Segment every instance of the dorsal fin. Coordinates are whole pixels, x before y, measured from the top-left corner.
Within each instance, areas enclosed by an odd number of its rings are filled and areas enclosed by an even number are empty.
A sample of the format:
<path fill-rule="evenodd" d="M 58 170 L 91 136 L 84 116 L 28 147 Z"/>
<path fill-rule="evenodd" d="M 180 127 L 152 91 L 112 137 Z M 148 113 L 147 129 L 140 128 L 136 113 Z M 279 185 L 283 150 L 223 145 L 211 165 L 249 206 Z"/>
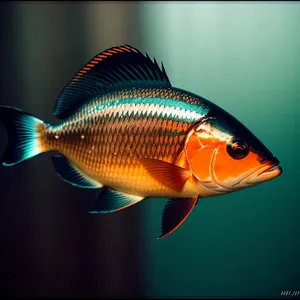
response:
<path fill-rule="evenodd" d="M 108 49 L 97 55 L 92 59 L 83 67 L 77 73 L 63 90 L 57 100 L 53 114 L 58 118 L 63 119 L 69 116 L 77 110 L 82 104 L 96 95 L 100 95 L 115 89 L 130 87 L 170 87 L 171 84 L 165 71 L 164 67 L 160 68 L 154 58 L 154 62 L 147 56 L 143 55 L 140 51 L 129 45 L 125 45 Z"/>

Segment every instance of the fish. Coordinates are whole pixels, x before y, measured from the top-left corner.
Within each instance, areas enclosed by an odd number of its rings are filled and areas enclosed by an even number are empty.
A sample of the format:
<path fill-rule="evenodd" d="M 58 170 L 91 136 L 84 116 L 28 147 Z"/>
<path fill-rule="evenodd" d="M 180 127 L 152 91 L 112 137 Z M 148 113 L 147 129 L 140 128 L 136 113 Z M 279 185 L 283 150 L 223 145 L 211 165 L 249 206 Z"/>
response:
<path fill-rule="evenodd" d="M 51 160 L 55 171 L 62 180 L 78 188 L 99 189 L 99 196 L 88 212 L 92 214 L 101 214 L 112 213 L 126 209 L 148 198 L 166 198 L 166 203 L 162 214 L 160 239 L 170 235 L 185 221 L 201 198 L 217 196 L 247 188 L 278 177 L 282 172 L 279 161 L 265 145 L 242 123 L 218 105 L 207 99 L 188 91 L 172 86 L 164 66 L 132 46 L 126 44 L 112 47 L 101 52 L 88 61 L 73 77 L 58 96 L 54 108 L 53 115 L 59 120 L 59 124 L 51 124 L 17 108 L 3 105 L 0 106 L 0 118 L 6 130 L 8 141 L 1 163 L 4 167 L 10 167 L 46 152 L 52 152 Z"/>

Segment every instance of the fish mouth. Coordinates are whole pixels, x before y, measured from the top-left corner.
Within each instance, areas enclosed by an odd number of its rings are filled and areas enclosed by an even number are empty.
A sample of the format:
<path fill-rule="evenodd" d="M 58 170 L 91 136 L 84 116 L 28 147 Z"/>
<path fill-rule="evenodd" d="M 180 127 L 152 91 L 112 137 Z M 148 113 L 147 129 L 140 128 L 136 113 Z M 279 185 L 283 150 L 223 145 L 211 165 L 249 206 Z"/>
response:
<path fill-rule="evenodd" d="M 274 162 L 270 164 L 270 163 L 265 166 L 261 168 L 260 168 L 248 176 L 244 178 L 234 185 L 233 187 L 237 187 L 242 188 L 251 186 L 273 179 L 277 177 L 282 174 L 282 169 L 279 165 L 279 162 L 276 158 L 275 164 Z"/>
<path fill-rule="evenodd" d="M 263 182 L 277 177 L 282 174 L 282 169 L 279 165 L 279 162 L 278 162 L 271 164 L 267 165 L 259 170 L 259 171 L 256 175 L 255 181 L 259 182 Z"/>

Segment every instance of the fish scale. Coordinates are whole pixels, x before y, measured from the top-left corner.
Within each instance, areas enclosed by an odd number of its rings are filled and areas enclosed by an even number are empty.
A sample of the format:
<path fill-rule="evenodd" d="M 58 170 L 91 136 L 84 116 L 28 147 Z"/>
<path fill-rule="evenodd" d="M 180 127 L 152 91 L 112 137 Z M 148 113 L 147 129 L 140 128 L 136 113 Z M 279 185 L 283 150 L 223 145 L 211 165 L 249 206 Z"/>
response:
<path fill-rule="evenodd" d="M 141 182 L 141 177 L 150 183 L 144 192 L 140 187 L 136 192 L 146 194 L 158 187 L 168 193 L 172 193 L 169 188 L 163 186 L 152 178 L 141 165 L 138 160 L 141 157 L 159 159 L 168 162 L 173 162 L 179 154 L 178 150 L 182 149 L 186 133 L 195 120 L 191 117 L 190 121 L 177 119 L 179 115 L 172 111 L 172 107 L 164 105 L 158 96 L 173 101 L 174 106 L 181 92 L 170 89 L 136 89 L 112 93 L 102 98 L 98 98 L 86 104 L 70 118 L 60 125 L 53 128 L 49 127 L 45 130 L 45 142 L 47 148 L 61 153 L 77 166 L 82 172 L 103 184 L 120 190 L 137 189 L 137 182 Z M 123 104 L 119 101 L 130 98 L 138 99 L 135 105 Z M 124 184 L 124 172 L 134 182 Z M 186 113 L 188 105 L 176 111 Z M 136 104 L 145 107 L 142 111 L 136 109 Z M 170 114 L 174 115 L 172 120 L 168 119 Z M 96 110 L 95 107 L 102 107 Z M 122 111 L 122 118 L 119 117 Z M 190 109 L 194 109 L 191 104 Z M 56 140 L 55 136 L 60 136 Z M 107 103 L 111 105 L 102 105 Z"/>

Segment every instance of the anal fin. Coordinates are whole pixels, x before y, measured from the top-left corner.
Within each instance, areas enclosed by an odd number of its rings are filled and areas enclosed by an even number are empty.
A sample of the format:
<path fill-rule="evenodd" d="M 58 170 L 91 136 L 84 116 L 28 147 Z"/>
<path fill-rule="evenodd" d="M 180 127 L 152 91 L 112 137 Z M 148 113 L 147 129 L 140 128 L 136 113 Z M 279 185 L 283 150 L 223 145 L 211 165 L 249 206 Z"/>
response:
<path fill-rule="evenodd" d="M 161 239 L 175 231 L 186 219 L 191 212 L 198 201 L 198 195 L 194 198 L 177 198 L 169 199 L 165 206 L 162 218 L 161 236 L 156 239 Z"/>
<path fill-rule="evenodd" d="M 61 155 L 56 155 L 52 156 L 52 163 L 56 172 L 63 180 L 72 185 L 81 188 L 89 188 L 94 189 L 101 188 L 103 185 L 89 178 L 88 178 L 84 175 L 63 156 Z"/>
<path fill-rule="evenodd" d="M 89 211 L 90 214 L 102 214 L 115 212 L 124 209 L 137 203 L 144 199 L 144 197 L 127 194 L 114 190 L 104 187 L 101 191 L 101 192 L 98 199 L 94 205 Z"/>

